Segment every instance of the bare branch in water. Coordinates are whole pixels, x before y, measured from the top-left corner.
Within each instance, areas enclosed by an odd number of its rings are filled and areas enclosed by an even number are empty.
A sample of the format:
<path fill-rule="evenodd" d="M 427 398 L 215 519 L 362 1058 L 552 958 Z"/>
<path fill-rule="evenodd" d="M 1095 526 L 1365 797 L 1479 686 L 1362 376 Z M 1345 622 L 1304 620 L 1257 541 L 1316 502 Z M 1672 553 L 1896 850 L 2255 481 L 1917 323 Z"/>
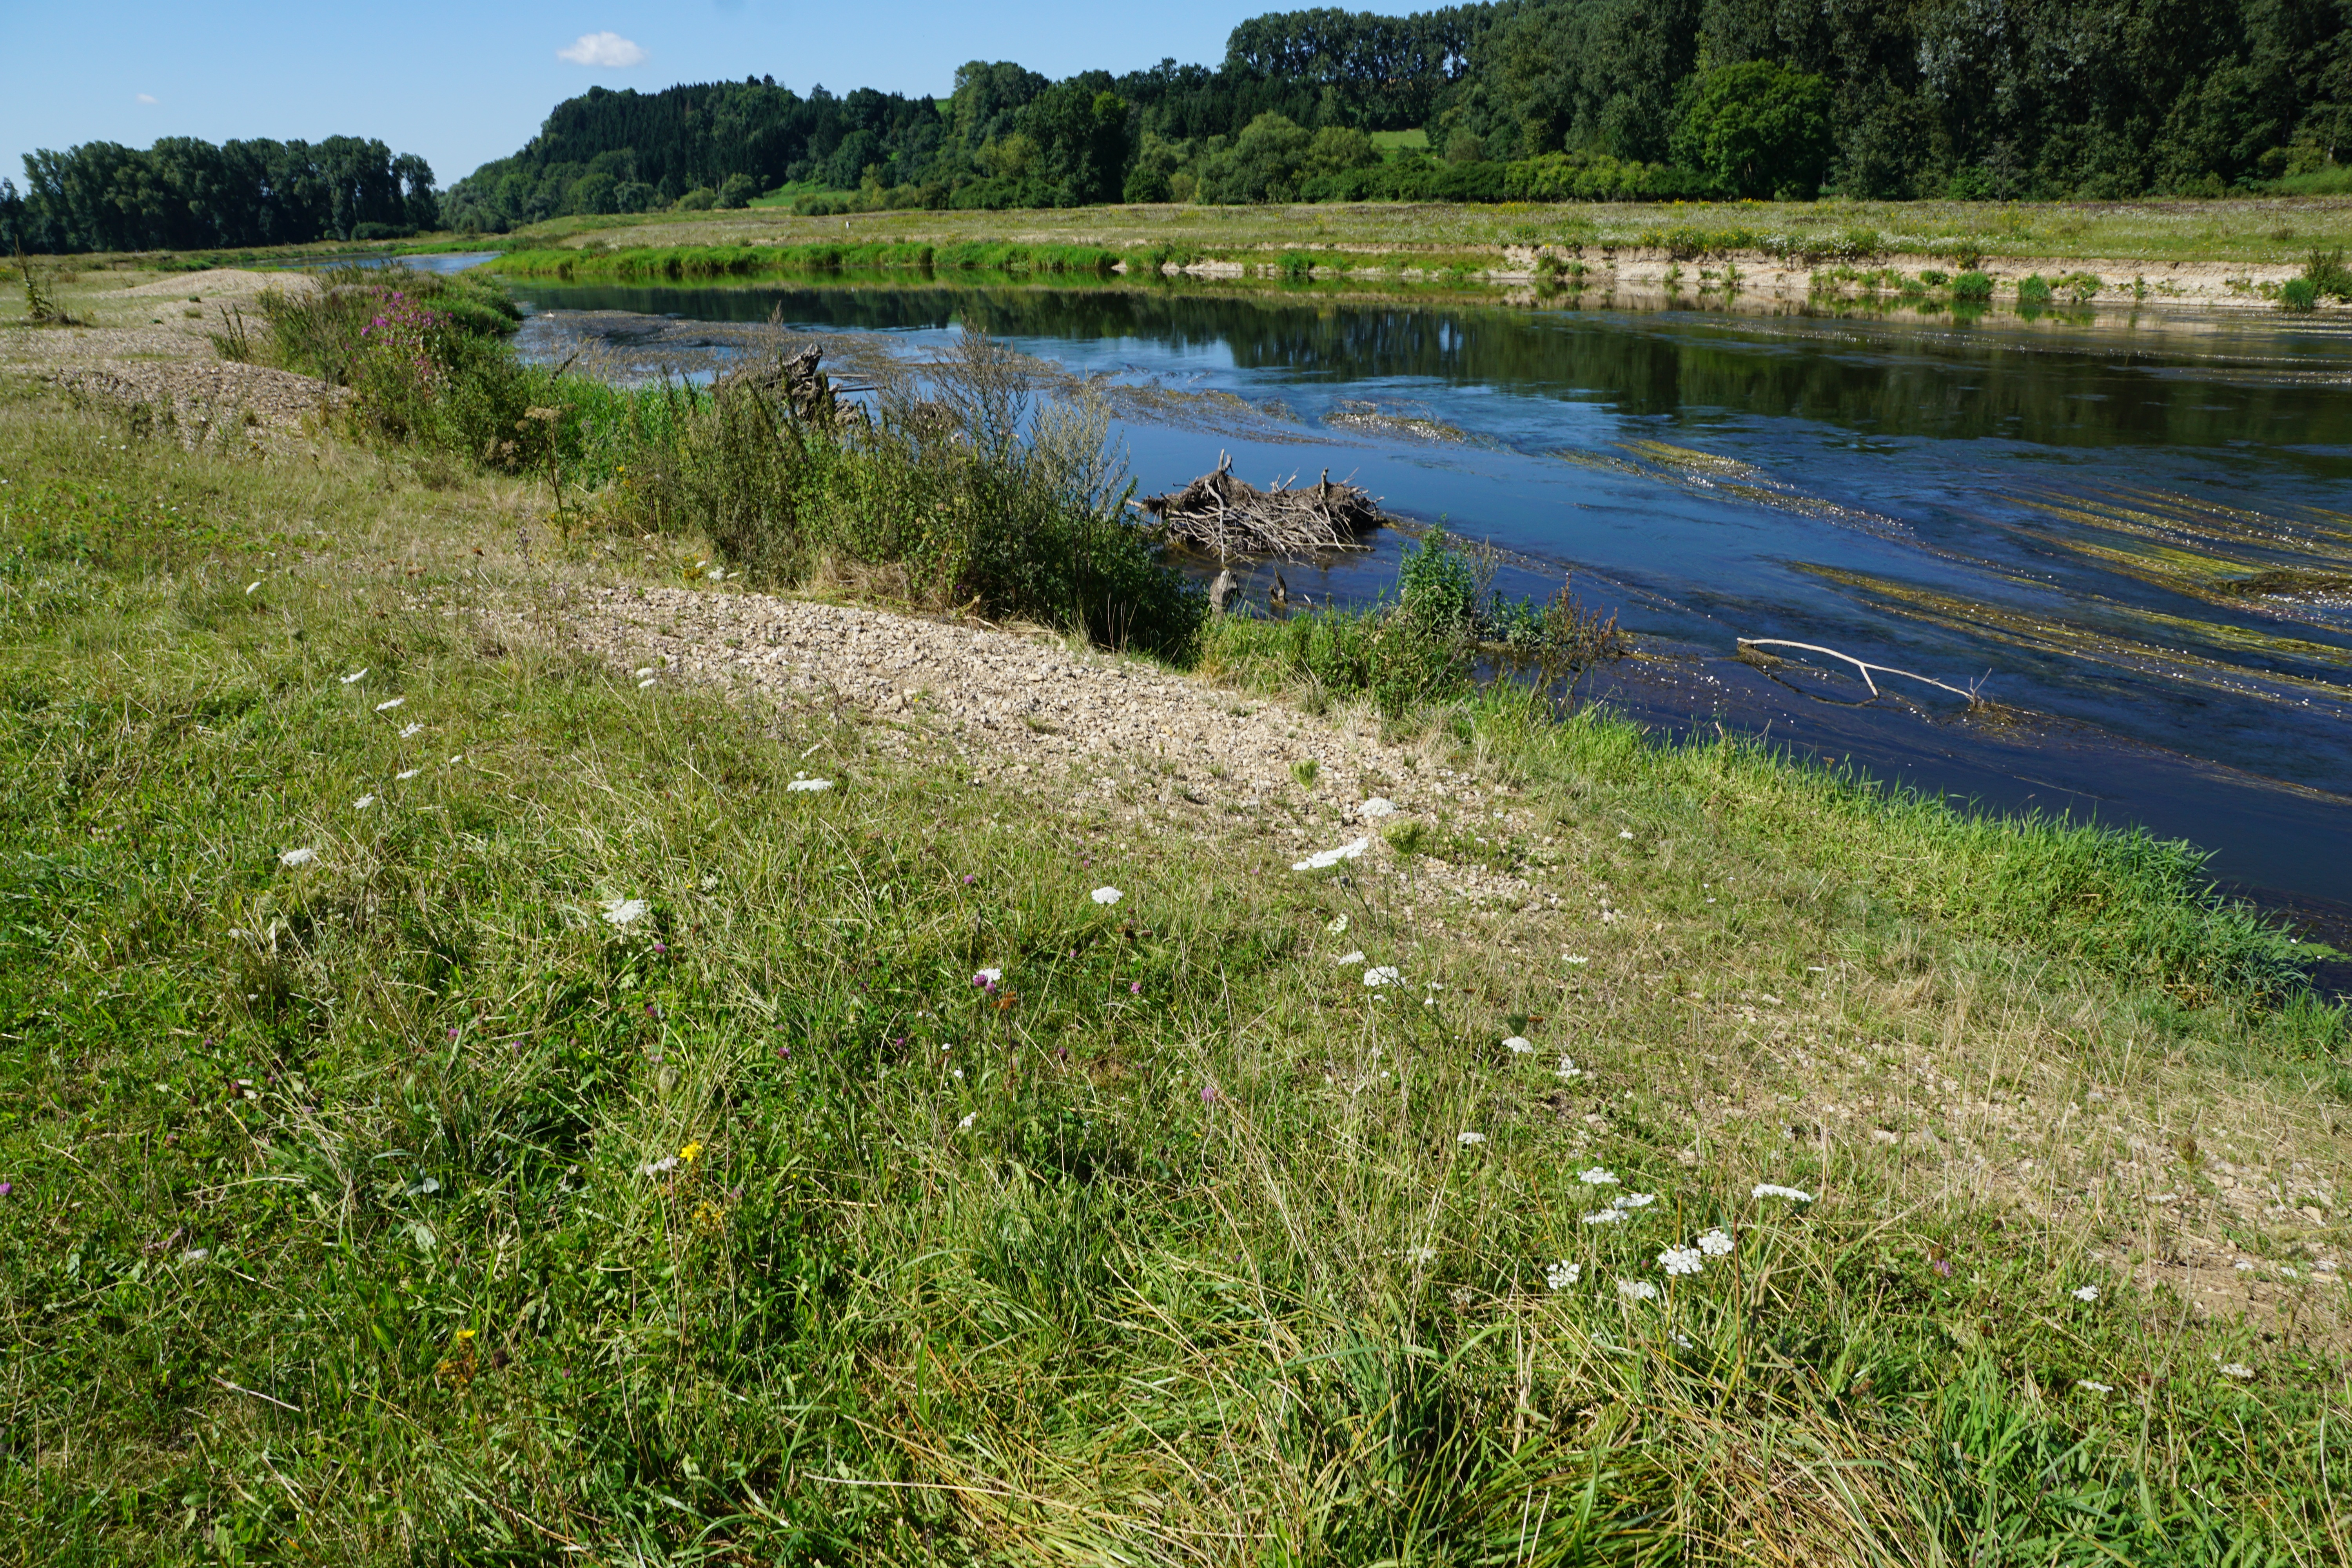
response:
<path fill-rule="evenodd" d="M 1742 654 L 1752 648 L 1785 647 L 1815 653 L 1841 660 L 1856 668 L 1874 698 L 1881 695 L 1878 686 L 1872 679 L 1873 671 L 1919 682 L 1958 697 L 1974 708 L 1984 705 L 1978 688 L 1962 689 L 1937 679 L 1890 667 L 1871 663 L 1829 647 L 1782 639 L 1759 639 L 1742 637 L 1736 640 Z"/>

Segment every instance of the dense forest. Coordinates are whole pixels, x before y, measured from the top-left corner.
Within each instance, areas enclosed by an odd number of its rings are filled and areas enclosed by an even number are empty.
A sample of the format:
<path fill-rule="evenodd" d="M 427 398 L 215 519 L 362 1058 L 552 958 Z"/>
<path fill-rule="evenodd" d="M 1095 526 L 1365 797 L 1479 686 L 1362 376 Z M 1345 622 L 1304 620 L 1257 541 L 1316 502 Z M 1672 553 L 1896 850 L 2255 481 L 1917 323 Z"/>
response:
<path fill-rule="evenodd" d="M 531 145 L 460 182 L 448 195 L 450 222 L 491 230 L 565 214 L 737 205 L 782 187 L 810 208 L 1076 205 L 1121 199 L 1228 202 L 1328 197 L 1921 196 L 2080 198 L 2222 192 L 2336 166 L 2352 124 L 2352 0 L 1913 0 L 1798 7 L 1778 0 L 1500 0 L 1392 17 L 1324 9 L 1263 15 L 1234 29 L 1223 64 L 1087 72 L 1056 83 L 1012 63 L 966 65 L 945 99 L 790 89 L 764 78 L 639 93 L 596 90 L 559 106 Z M 1370 133 L 1425 130 L 1429 148 L 1399 155 Z"/>
<path fill-rule="evenodd" d="M 1057 82 L 1010 62 L 967 64 L 945 98 L 790 89 L 765 76 L 642 93 L 598 89 L 558 105 L 529 146 L 480 168 L 436 200 L 430 169 L 376 142 L 161 142 L 145 153 L 104 142 L 27 156 L 26 190 L 0 181 L 0 243 L 48 250 L 269 245 L 435 226 L 496 232 L 560 216 L 733 206 L 783 190 L 807 210 L 1376 198 L 1491 200 L 1810 196 L 2089 199 L 2227 193 L 2352 162 L 2352 0 L 1905 0 L 1796 7 L 1781 0 L 1497 0 L 1391 17 L 1328 8 L 1263 15 L 1234 28 L 1222 63 L 1082 73 Z M 1425 132 L 1426 148 L 1401 149 L 1394 132 Z"/>
<path fill-rule="evenodd" d="M 218 146 L 193 138 L 165 138 L 142 151 L 110 142 L 85 143 L 64 153 L 43 150 L 25 156 L 26 189 L 0 179 L 0 249 L 54 253 L 268 246 L 405 235 L 439 226 L 442 218 L 432 170 L 422 157 L 394 153 L 381 141 L 333 136 L 320 142 L 233 141 Z"/>

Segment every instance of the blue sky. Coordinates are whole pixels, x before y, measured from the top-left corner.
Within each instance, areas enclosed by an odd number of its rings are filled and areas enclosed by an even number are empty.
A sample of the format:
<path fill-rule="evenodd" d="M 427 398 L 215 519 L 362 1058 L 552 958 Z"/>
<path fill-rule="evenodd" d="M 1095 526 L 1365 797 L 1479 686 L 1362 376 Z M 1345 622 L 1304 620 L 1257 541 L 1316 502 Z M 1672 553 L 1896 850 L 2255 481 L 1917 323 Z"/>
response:
<path fill-rule="evenodd" d="M 554 103 L 593 84 L 648 90 L 677 82 L 766 74 L 803 93 L 819 81 L 837 93 L 859 85 L 910 92 L 945 92 L 957 66 L 971 58 L 1013 59 L 1055 78 L 1095 66 L 1119 72 L 1169 58 L 1214 64 L 1235 21 L 1301 1 L 1207 0 L 1173 7 L 1044 0 L 1011 6 L 919 0 L 633 0 L 408 1 L 393 7 L 243 0 L 224 6 L 131 0 L 94 12 L 23 0 L 9 6 L 0 52 L 0 174 L 22 180 L 22 153 L 102 139 L 144 147 L 159 136 L 318 138 L 338 133 L 373 136 L 427 158 L 443 186 L 525 142 Z M 583 38 L 608 33 L 644 56 L 636 65 L 577 64 L 558 57 Z M 1357 0 L 1356 8 L 1401 14 L 1417 7 L 1396 0 Z M 628 58 L 618 43 L 583 51 L 592 58 Z"/>

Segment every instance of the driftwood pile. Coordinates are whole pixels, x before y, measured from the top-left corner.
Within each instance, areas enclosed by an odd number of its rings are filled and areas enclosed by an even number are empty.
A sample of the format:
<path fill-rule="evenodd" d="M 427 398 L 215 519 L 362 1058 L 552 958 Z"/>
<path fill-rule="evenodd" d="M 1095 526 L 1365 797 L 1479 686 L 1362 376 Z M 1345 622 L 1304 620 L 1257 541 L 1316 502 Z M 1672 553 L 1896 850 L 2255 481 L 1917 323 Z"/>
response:
<path fill-rule="evenodd" d="M 1232 475 L 1230 456 L 1221 454 L 1218 468 L 1177 490 L 1132 502 L 1160 521 L 1174 537 L 1194 549 L 1223 558 L 1236 555 L 1296 554 L 1357 547 L 1357 536 L 1378 526 L 1382 519 L 1372 498 L 1358 485 L 1330 481 L 1327 468 L 1316 485 L 1261 490 Z"/>
<path fill-rule="evenodd" d="M 719 388 L 749 388 L 784 401 L 795 419 L 823 426 L 834 426 L 845 414 L 852 418 L 863 416 L 856 405 L 842 405 L 836 398 L 837 390 L 821 368 L 822 349 L 813 344 L 789 356 L 780 353 L 771 363 L 738 367 L 719 379 Z"/>

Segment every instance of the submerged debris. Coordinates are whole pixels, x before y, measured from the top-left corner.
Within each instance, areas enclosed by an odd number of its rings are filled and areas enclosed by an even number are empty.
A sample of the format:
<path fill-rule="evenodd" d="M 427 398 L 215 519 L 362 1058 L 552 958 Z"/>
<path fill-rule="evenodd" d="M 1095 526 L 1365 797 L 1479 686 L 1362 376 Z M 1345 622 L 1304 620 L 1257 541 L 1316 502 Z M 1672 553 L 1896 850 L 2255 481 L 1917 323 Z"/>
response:
<path fill-rule="evenodd" d="M 824 353 L 821 347 L 812 344 L 788 355 L 780 351 L 767 363 L 743 365 L 719 378 L 720 388 L 750 388 L 786 401 L 794 418 L 829 427 L 845 416 L 861 417 L 864 411 L 854 405 L 842 405 L 836 398 L 837 390 L 865 390 L 836 388 L 819 366 Z"/>
<path fill-rule="evenodd" d="M 1328 468 L 1315 485 L 1262 490 L 1232 475 L 1230 456 L 1221 453 L 1218 468 L 1178 490 L 1132 502 L 1161 521 L 1171 534 L 1192 547 L 1223 558 L 1237 554 L 1293 554 L 1358 547 L 1357 536 L 1380 525 L 1382 518 L 1373 499 L 1358 485 L 1329 480 Z"/>

